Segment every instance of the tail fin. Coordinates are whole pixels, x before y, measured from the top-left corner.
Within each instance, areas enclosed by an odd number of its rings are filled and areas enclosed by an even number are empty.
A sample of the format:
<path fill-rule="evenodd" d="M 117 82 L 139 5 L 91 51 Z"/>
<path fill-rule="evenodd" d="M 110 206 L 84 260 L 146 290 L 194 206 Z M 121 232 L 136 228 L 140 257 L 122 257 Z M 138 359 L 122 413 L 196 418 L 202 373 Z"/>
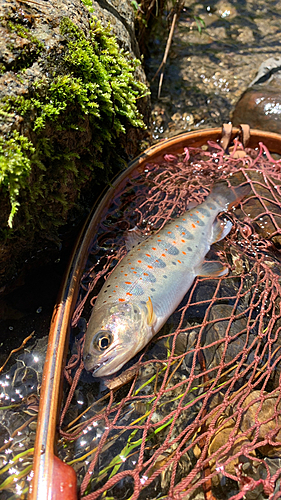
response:
<path fill-rule="evenodd" d="M 238 205 L 243 198 L 248 195 L 252 188 L 247 184 L 241 186 L 235 187 L 229 186 L 225 183 L 221 182 L 214 185 L 209 196 L 214 199 L 217 203 L 221 204 L 224 210 L 229 210 L 234 206 Z"/>

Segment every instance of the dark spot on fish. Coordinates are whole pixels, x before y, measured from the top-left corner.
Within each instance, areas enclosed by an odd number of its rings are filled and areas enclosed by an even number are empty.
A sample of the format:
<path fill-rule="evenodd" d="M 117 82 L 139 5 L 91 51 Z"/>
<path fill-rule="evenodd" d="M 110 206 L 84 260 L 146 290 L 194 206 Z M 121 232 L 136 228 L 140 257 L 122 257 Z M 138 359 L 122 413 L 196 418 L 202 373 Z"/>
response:
<path fill-rule="evenodd" d="M 176 262 L 172 261 L 172 264 L 175 265 L 176 265 Z"/>
<path fill-rule="evenodd" d="M 141 304 L 146 304 L 146 302 L 145 301 L 141 301 L 140 300 Z"/>
<path fill-rule="evenodd" d="M 166 280 L 167 276 L 168 275 L 163 275 L 163 279 L 164 277 Z"/>
<path fill-rule="evenodd" d="M 191 247 L 187 247 L 188 252 L 189 251 L 192 251 L 192 248 Z"/>
<path fill-rule="evenodd" d="M 153 292 L 156 290 L 153 288 L 149 289 Z"/>

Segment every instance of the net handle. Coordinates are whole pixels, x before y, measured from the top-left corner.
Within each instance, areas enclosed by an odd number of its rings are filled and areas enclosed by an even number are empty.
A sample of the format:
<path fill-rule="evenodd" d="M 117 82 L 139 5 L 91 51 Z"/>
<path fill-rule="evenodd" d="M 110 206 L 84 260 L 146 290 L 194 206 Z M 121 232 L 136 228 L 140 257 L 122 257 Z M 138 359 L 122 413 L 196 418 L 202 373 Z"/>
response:
<path fill-rule="evenodd" d="M 220 144 L 224 150 L 225 151 L 227 150 L 231 142 L 232 138 L 232 129 L 233 127 L 231 122 L 223 124 L 222 129 L 222 136 L 220 140 Z M 249 142 L 251 134 L 250 131 L 250 126 L 247 124 L 240 124 L 239 126 L 239 130 L 238 134 L 235 138 L 239 140 L 243 144 L 244 148 L 246 147 Z"/>

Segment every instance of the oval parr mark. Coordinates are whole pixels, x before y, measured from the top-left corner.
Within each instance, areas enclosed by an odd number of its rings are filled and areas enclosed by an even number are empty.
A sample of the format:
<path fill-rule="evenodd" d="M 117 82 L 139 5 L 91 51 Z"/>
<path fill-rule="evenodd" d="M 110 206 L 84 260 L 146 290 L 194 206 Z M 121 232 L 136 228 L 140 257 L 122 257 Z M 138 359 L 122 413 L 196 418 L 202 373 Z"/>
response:
<path fill-rule="evenodd" d="M 198 210 L 199 213 L 203 215 L 201 216 L 210 216 L 210 212 L 206 209 L 202 207 L 199 207 Z"/>
<path fill-rule="evenodd" d="M 184 236 L 186 240 L 187 239 L 193 240 L 194 236 L 187 230 L 187 228 L 182 225 L 178 227 L 178 231 L 180 235 L 180 236 Z"/>
<path fill-rule="evenodd" d="M 200 219 L 199 218 L 196 222 L 196 224 L 202 227 L 203 226 L 205 226 L 205 222 L 204 222 Z"/>

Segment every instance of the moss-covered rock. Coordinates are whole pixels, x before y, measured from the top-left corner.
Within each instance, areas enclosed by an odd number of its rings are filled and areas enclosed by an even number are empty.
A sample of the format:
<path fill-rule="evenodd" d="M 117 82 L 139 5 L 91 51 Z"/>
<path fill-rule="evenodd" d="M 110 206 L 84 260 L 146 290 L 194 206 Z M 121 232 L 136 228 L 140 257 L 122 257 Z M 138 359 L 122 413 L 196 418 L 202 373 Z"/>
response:
<path fill-rule="evenodd" d="M 2 74 L 0 78 L 0 186 L 1 193 L 0 210 L 0 286 L 16 271 L 27 254 L 36 250 L 47 240 L 58 241 L 58 228 L 82 210 L 79 198 L 91 193 L 91 199 L 98 195 L 102 186 L 119 170 L 124 166 L 126 131 L 134 127 L 138 129 L 145 127 L 137 105 L 138 100 L 147 93 L 146 85 L 136 79 L 136 68 L 140 63 L 119 47 L 108 26 L 104 26 L 90 13 L 80 0 L 49 1 L 43 16 L 37 4 L 20 5 L 14 0 L 0 4 L 0 14 L 2 35 L 0 65 Z M 133 154 L 138 152 L 137 144 Z"/>

